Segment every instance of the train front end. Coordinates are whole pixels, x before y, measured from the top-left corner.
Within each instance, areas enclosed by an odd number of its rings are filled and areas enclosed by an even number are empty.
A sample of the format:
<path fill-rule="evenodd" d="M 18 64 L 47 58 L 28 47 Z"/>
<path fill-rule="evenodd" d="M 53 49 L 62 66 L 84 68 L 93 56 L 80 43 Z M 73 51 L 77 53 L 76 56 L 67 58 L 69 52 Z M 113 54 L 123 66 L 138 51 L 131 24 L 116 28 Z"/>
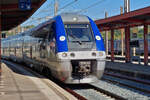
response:
<path fill-rule="evenodd" d="M 56 29 L 57 51 L 57 57 L 58 57 L 61 70 L 58 75 L 57 78 L 58 78 L 65 83 L 75 84 L 84 83 L 90 83 L 98 81 L 102 76 L 104 71 L 105 65 L 105 61 L 106 57 L 105 52 L 103 40 L 101 35 L 95 23 L 89 17 L 81 15 L 69 14 L 65 14 L 60 16 L 58 17 L 60 18 L 56 19 L 56 25 L 57 31 Z M 60 29 L 57 28 L 62 28 Z"/>

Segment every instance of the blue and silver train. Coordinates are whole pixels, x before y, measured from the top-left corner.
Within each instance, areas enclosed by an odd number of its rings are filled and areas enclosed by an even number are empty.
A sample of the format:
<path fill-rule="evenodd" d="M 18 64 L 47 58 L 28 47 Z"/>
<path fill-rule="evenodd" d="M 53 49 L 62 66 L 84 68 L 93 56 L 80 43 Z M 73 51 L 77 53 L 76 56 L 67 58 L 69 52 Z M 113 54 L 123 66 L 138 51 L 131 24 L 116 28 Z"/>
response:
<path fill-rule="evenodd" d="M 103 40 L 98 28 L 92 19 L 86 16 L 82 15 L 73 14 L 69 13 L 65 13 L 57 16 L 29 30 L 14 36 L 11 36 L 2 40 L 2 58 L 5 59 L 10 59 L 19 62 L 23 62 L 27 64 L 31 67 L 41 72 L 46 73 L 66 83 L 72 84 L 87 83 L 95 82 L 102 77 L 104 71 L 106 58 Z"/>

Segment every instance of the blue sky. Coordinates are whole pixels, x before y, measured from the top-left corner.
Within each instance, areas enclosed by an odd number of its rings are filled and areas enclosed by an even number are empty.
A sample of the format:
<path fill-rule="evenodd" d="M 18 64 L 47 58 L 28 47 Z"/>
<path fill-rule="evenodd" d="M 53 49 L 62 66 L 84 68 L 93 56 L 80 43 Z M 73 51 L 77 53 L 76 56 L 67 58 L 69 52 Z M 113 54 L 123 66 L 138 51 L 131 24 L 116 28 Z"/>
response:
<path fill-rule="evenodd" d="M 59 4 L 59 10 L 58 14 L 65 12 L 78 12 L 78 13 L 86 15 L 90 17 L 95 20 L 96 19 L 103 19 L 105 17 L 105 13 L 103 12 L 107 11 L 108 12 L 108 16 L 112 16 L 120 14 L 120 6 L 124 7 L 124 0 L 75 0 L 57 0 Z M 54 15 L 54 0 L 47 0 L 30 18 L 22 24 L 24 26 L 33 24 L 36 25 L 44 21 L 45 21 L 45 17 L 48 16 L 53 17 Z M 130 0 L 130 9 L 131 11 L 142 8 L 149 6 L 150 6 L 150 0 Z M 63 9 L 60 10 L 60 8 L 61 8 L 70 3 L 72 3 L 71 4 Z"/>

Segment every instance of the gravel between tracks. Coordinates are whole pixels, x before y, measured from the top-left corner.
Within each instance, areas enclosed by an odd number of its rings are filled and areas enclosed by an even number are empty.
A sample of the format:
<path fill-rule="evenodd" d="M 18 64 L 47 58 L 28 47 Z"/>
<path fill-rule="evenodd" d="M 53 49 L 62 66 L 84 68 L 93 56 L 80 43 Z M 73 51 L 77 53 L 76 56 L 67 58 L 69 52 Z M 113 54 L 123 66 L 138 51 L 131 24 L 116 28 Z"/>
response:
<path fill-rule="evenodd" d="M 136 92 L 120 86 L 119 85 L 115 85 L 104 81 L 100 81 L 97 83 L 93 83 L 91 84 L 95 86 L 103 89 L 111 92 L 118 95 L 123 97 L 129 100 L 150 100 L 150 97 L 144 95 Z"/>
<path fill-rule="evenodd" d="M 129 80 L 123 79 L 118 78 L 105 75 L 104 78 L 116 81 L 120 83 L 126 84 L 130 86 L 136 87 L 141 89 L 148 90 L 150 91 L 150 85 L 143 84 L 135 82 Z M 149 97 L 150 95 L 150 94 L 148 95 Z"/>
<path fill-rule="evenodd" d="M 104 94 L 92 89 L 77 89 L 79 90 L 74 90 L 74 91 L 83 96 L 89 100 L 116 100 Z"/>

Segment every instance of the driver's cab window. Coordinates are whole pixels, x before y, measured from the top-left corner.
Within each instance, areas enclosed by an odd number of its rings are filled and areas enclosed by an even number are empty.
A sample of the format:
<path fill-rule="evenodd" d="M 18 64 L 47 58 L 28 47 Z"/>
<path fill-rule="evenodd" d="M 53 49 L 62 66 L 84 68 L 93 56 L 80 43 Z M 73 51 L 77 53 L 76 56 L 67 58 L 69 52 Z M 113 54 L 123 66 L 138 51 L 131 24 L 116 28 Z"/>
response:
<path fill-rule="evenodd" d="M 54 57 L 56 54 L 56 45 L 55 32 L 55 24 L 53 23 L 50 30 L 48 38 L 49 44 L 49 48 L 50 52 L 49 50 L 50 54 L 50 57 Z"/>

